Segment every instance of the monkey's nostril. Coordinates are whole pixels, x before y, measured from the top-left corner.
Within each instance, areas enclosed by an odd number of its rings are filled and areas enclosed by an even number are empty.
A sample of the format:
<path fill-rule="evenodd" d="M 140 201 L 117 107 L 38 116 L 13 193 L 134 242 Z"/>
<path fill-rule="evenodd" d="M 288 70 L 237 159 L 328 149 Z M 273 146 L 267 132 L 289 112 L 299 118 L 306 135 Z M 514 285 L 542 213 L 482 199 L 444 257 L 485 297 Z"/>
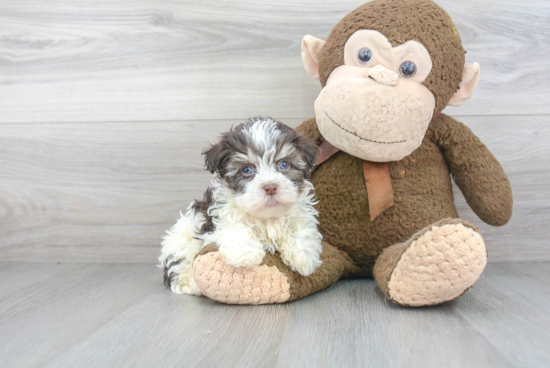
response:
<path fill-rule="evenodd" d="M 264 186 L 264 191 L 265 189 L 266 194 L 271 195 L 272 195 L 276 194 L 277 190 L 277 185 L 275 184 L 269 184 Z"/>

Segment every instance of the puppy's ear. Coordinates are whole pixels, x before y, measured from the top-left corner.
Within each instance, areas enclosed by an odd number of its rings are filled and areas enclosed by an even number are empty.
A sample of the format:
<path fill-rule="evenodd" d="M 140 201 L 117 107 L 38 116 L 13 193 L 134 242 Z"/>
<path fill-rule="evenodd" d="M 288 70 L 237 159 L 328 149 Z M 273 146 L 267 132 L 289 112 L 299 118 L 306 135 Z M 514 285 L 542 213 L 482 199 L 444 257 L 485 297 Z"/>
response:
<path fill-rule="evenodd" d="M 306 169 L 306 178 L 309 179 L 315 168 L 317 162 L 318 150 L 319 150 L 318 146 L 313 143 L 310 139 L 305 136 L 299 135 L 295 142 L 296 146 L 300 151 L 305 162 L 307 166 Z"/>
<path fill-rule="evenodd" d="M 219 173 L 222 168 L 229 157 L 230 153 L 224 141 L 223 140 L 213 145 L 208 149 L 202 152 L 203 155 L 205 155 L 205 166 L 207 170 L 211 173 Z"/>

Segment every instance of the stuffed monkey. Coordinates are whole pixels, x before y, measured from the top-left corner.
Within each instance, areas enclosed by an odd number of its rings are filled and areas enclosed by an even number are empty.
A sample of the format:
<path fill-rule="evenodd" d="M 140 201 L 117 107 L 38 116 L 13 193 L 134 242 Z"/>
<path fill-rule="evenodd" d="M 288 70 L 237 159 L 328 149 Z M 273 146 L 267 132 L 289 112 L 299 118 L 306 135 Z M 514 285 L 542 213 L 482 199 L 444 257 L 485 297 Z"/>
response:
<path fill-rule="evenodd" d="M 205 295 L 220 302 L 245 304 L 278 303 L 299 299 L 323 289 L 344 278 L 374 278 L 388 299 L 403 306 L 422 306 L 438 304 L 459 297 L 475 283 L 486 265 L 487 253 L 484 242 L 476 227 L 459 218 L 454 204 L 451 180 L 452 176 L 474 212 L 486 223 L 496 226 L 506 225 L 512 215 L 512 191 L 507 177 L 499 163 L 482 142 L 466 126 L 441 112 L 447 105 L 460 106 L 474 93 L 479 79 L 480 67 L 476 62 L 465 66 L 465 53 L 457 29 L 446 12 L 431 0 L 374 0 L 349 13 L 334 27 L 326 42 L 306 35 L 302 42 L 302 58 L 306 71 L 321 82 L 322 89 L 315 103 L 315 118 L 304 122 L 296 130 L 319 144 L 320 152 L 312 179 L 319 202 L 317 206 L 323 242 L 322 265 L 310 276 L 304 277 L 290 270 L 277 255 L 268 254 L 260 266 L 247 269 L 238 269 L 224 264 L 214 245 L 206 246 L 194 261 L 195 281 Z"/>

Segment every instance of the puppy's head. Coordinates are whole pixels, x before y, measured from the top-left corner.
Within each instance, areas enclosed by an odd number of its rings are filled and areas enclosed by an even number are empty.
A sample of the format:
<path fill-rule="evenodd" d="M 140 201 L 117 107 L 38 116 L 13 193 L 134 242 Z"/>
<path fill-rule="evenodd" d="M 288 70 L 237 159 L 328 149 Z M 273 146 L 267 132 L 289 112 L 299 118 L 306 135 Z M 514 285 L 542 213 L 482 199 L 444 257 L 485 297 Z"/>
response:
<path fill-rule="evenodd" d="M 318 148 L 307 138 L 298 134 L 291 128 L 270 118 L 253 118 L 223 134 L 220 141 L 204 152 L 206 168 L 212 173 L 216 173 L 222 182 L 230 191 L 234 198 L 236 205 L 246 212 L 261 217 L 278 217 L 284 214 L 292 205 L 296 203 L 300 195 L 306 187 L 306 180 L 310 178 L 316 162 Z"/>

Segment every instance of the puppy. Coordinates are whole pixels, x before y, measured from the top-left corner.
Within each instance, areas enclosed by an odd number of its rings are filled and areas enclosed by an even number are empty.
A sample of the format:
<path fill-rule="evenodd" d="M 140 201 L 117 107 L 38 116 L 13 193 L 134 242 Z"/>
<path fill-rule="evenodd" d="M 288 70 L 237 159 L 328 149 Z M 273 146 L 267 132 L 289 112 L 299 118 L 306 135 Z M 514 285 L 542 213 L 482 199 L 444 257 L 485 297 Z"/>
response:
<path fill-rule="evenodd" d="M 216 243 L 224 263 L 237 267 L 254 267 L 260 264 L 267 252 L 279 252 L 284 263 L 301 275 L 308 276 L 320 265 L 321 241 L 322 237 L 317 228 L 317 212 L 314 208 L 313 187 L 309 179 L 316 163 L 318 149 L 308 138 L 299 135 L 291 128 L 270 118 L 253 118 L 223 134 L 220 141 L 204 152 L 206 169 L 217 176 L 204 194 L 204 199 L 192 202 L 186 212 L 168 232 L 162 243 L 162 249 L 159 261 L 164 270 L 165 283 L 173 292 L 197 295 L 202 294 L 194 281 L 192 265 L 194 258 L 204 245 Z"/>

